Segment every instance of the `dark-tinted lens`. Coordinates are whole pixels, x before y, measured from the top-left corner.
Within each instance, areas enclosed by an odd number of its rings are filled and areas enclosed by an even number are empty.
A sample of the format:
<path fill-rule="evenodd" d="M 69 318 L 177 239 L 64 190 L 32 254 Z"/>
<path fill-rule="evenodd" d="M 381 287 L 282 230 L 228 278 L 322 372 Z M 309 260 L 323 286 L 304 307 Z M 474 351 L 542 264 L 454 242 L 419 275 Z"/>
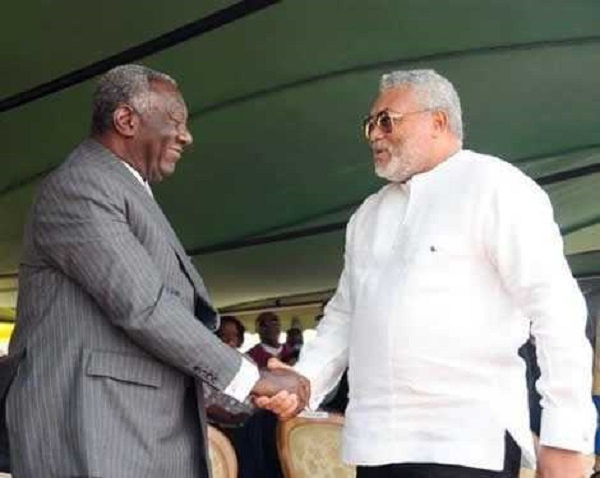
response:
<path fill-rule="evenodd" d="M 393 130 L 393 120 L 387 111 L 382 111 L 377 115 L 376 120 L 377 126 L 381 129 L 384 134 L 390 134 Z"/>
<path fill-rule="evenodd" d="M 394 125 L 394 120 L 388 111 L 385 110 L 380 112 L 374 116 L 370 116 L 366 118 L 363 122 L 364 133 L 367 140 L 369 140 L 372 133 L 375 127 L 378 127 L 384 134 L 388 134 L 392 133 Z"/>

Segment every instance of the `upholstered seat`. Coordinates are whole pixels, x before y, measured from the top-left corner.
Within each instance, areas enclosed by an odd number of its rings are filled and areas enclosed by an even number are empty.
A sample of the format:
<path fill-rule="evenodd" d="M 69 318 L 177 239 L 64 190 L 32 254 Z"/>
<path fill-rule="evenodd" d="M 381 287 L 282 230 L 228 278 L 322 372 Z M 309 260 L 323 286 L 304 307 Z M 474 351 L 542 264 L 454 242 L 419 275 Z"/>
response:
<path fill-rule="evenodd" d="M 237 478 L 238 468 L 235 451 L 229 439 L 220 431 L 214 427 L 209 425 L 208 430 L 209 454 L 213 478 Z"/>
<path fill-rule="evenodd" d="M 279 422 L 277 435 L 278 450 L 285 478 L 352 478 L 356 476 L 355 468 L 342 463 L 340 454 L 341 442 L 341 431 L 344 419 L 341 415 L 325 414 L 319 414 L 315 416 L 300 416 L 285 422 Z"/>
<path fill-rule="evenodd" d="M 522 468 L 520 469 L 519 478 L 535 478 L 535 470 L 527 468 Z"/>
<path fill-rule="evenodd" d="M 589 476 L 592 478 L 594 478 L 592 474 L 595 457 L 594 454 L 586 456 L 586 472 L 585 477 Z M 521 468 L 519 478 L 535 478 L 536 471 L 528 468 Z"/>

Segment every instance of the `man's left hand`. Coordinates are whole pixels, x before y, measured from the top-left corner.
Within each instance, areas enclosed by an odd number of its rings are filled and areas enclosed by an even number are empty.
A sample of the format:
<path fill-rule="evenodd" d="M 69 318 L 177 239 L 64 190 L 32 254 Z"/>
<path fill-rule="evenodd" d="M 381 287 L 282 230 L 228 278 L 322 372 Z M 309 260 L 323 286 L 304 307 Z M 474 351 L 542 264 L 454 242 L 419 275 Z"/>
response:
<path fill-rule="evenodd" d="M 538 466 L 536 478 L 586 478 L 585 462 L 584 455 L 581 453 L 569 450 L 545 446 L 541 446 L 538 461 Z"/>

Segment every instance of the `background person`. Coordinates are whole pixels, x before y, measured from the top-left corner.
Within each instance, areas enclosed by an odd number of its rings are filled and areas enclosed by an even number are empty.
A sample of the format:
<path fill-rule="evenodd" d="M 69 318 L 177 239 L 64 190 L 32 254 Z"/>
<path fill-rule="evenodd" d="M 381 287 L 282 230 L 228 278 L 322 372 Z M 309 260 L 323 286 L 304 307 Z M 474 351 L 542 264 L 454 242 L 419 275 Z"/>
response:
<path fill-rule="evenodd" d="M 236 317 L 232 315 L 226 315 L 221 317 L 220 325 L 216 335 L 226 344 L 235 349 L 240 349 L 244 342 L 246 329 L 240 320 Z"/>
<path fill-rule="evenodd" d="M 240 402 L 209 387 L 205 387 L 208 418 L 211 424 L 221 429 L 230 439 L 235 449 L 239 464 L 239 478 L 282 478 L 282 473 L 278 455 L 276 439 L 277 417 L 269 411 L 256 409 L 244 403 Z M 234 316 L 223 316 L 217 335 L 231 347 L 238 348 L 242 347 L 245 328 L 241 322 Z"/>
<path fill-rule="evenodd" d="M 253 359 L 259 368 L 266 368 L 269 358 L 276 358 L 288 364 L 293 356 L 293 351 L 292 347 L 285 343 L 280 345 L 279 339 L 281 332 L 281 325 L 280 320 L 277 314 L 271 311 L 267 311 L 259 314 L 256 319 L 256 329 L 259 335 L 260 342 L 250 349 L 246 354 Z"/>

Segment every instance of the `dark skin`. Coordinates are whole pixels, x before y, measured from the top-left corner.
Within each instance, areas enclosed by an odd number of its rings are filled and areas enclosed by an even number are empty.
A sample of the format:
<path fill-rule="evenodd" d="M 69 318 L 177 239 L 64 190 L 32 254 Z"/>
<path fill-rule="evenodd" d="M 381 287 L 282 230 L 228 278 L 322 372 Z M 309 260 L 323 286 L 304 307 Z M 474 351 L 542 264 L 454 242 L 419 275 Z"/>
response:
<path fill-rule="evenodd" d="M 130 104 L 120 104 L 113 113 L 113 128 L 94 138 L 139 172 L 143 179 L 151 183 L 159 182 L 174 173 L 177 163 L 186 148 L 192 144 L 193 138 L 187 127 L 187 107 L 178 89 L 170 83 L 156 81 L 151 84 L 151 88 L 144 111 L 138 111 Z"/>
<path fill-rule="evenodd" d="M 279 338 L 281 330 L 281 327 L 279 319 L 276 315 L 269 315 L 262 319 L 258 324 L 258 329 L 257 329 L 260 339 L 261 343 L 274 347 L 279 347 Z"/>
<path fill-rule="evenodd" d="M 289 408 L 294 408 L 295 413 L 299 412 L 307 405 L 310 395 L 310 384 L 307 379 L 290 369 L 268 369 L 260 371 L 261 375 L 261 381 L 265 379 L 265 387 L 257 390 L 253 390 L 254 396 L 271 396 L 277 394 L 274 389 L 269 387 L 272 385 L 280 386 L 287 390 L 288 394 L 280 395 L 282 401 L 289 403 Z M 257 330 L 259 334 L 261 342 L 267 345 L 275 347 L 279 346 L 279 336 L 281 331 L 281 327 L 279 318 L 275 313 L 269 312 L 265 312 L 259 316 L 257 324 Z M 298 382 L 294 384 L 289 382 L 292 378 L 287 375 L 291 372 L 296 375 L 292 380 Z M 295 396 L 297 400 L 295 402 L 293 398 L 288 401 L 289 393 Z M 286 372 L 280 376 L 279 372 Z"/>
<path fill-rule="evenodd" d="M 114 111 L 112 117 L 112 128 L 93 138 L 140 173 L 143 179 L 151 183 L 159 182 L 174 173 L 176 165 L 185 149 L 192 144 L 193 138 L 187 127 L 188 112 L 183 97 L 176 86 L 168 82 L 154 81 L 147 99 L 146 106 L 143 111 L 138 111 L 130 104 L 121 104 Z M 252 396 L 272 396 L 280 392 L 285 397 L 290 397 L 290 403 L 297 403 L 298 410 L 304 408 L 309 398 L 310 390 L 307 380 L 292 371 L 263 371 L 251 391 Z"/>
<path fill-rule="evenodd" d="M 219 330 L 218 335 L 221 340 L 228 345 L 233 348 L 239 348 L 242 344 L 243 338 L 240 336 L 239 331 L 235 324 L 231 322 L 222 322 Z"/>
<path fill-rule="evenodd" d="M 262 371 L 259 379 L 252 392 L 253 396 L 258 396 L 268 394 L 272 394 L 275 389 L 288 386 L 286 380 L 285 374 L 281 375 L 267 371 Z M 298 407 L 298 412 L 304 408 L 309 398 L 310 392 L 310 388 L 308 380 L 301 376 L 296 374 L 297 376 L 291 379 L 292 383 L 289 386 L 295 390 L 293 391 L 287 388 L 288 391 L 287 396 L 293 393 L 297 394 L 296 400 Z M 231 322 L 227 321 L 223 321 L 219 333 L 219 338 L 233 348 L 237 348 L 242 339 L 239 334 L 238 328 Z M 248 417 L 244 414 L 232 414 L 216 405 L 207 408 L 207 412 L 214 418 L 223 423 L 228 423 L 232 424 L 241 422 Z M 297 384 L 293 383 L 297 379 Z"/>
<path fill-rule="evenodd" d="M 286 343 L 291 346 L 300 345 L 300 347 L 303 343 L 303 338 L 302 331 L 298 329 L 293 328 L 287 331 Z"/>
<path fill-rule="evenodd" d="M 290 416 L 296 415 L 306 407 L 310 398 L 310 383 L 306 378 L 295 372 L 290 368 L 275 368 L 260 370 L 260 378 L 252 390 L 253 397 L 273 397 L 277 396 L 276 401 L 277 404 L 285 403 L 288 412 Z M 279 413 L 280 417 L 284 417 L 285 413 Z M 284 390 L 280 393 L 278 390 Z"/>

